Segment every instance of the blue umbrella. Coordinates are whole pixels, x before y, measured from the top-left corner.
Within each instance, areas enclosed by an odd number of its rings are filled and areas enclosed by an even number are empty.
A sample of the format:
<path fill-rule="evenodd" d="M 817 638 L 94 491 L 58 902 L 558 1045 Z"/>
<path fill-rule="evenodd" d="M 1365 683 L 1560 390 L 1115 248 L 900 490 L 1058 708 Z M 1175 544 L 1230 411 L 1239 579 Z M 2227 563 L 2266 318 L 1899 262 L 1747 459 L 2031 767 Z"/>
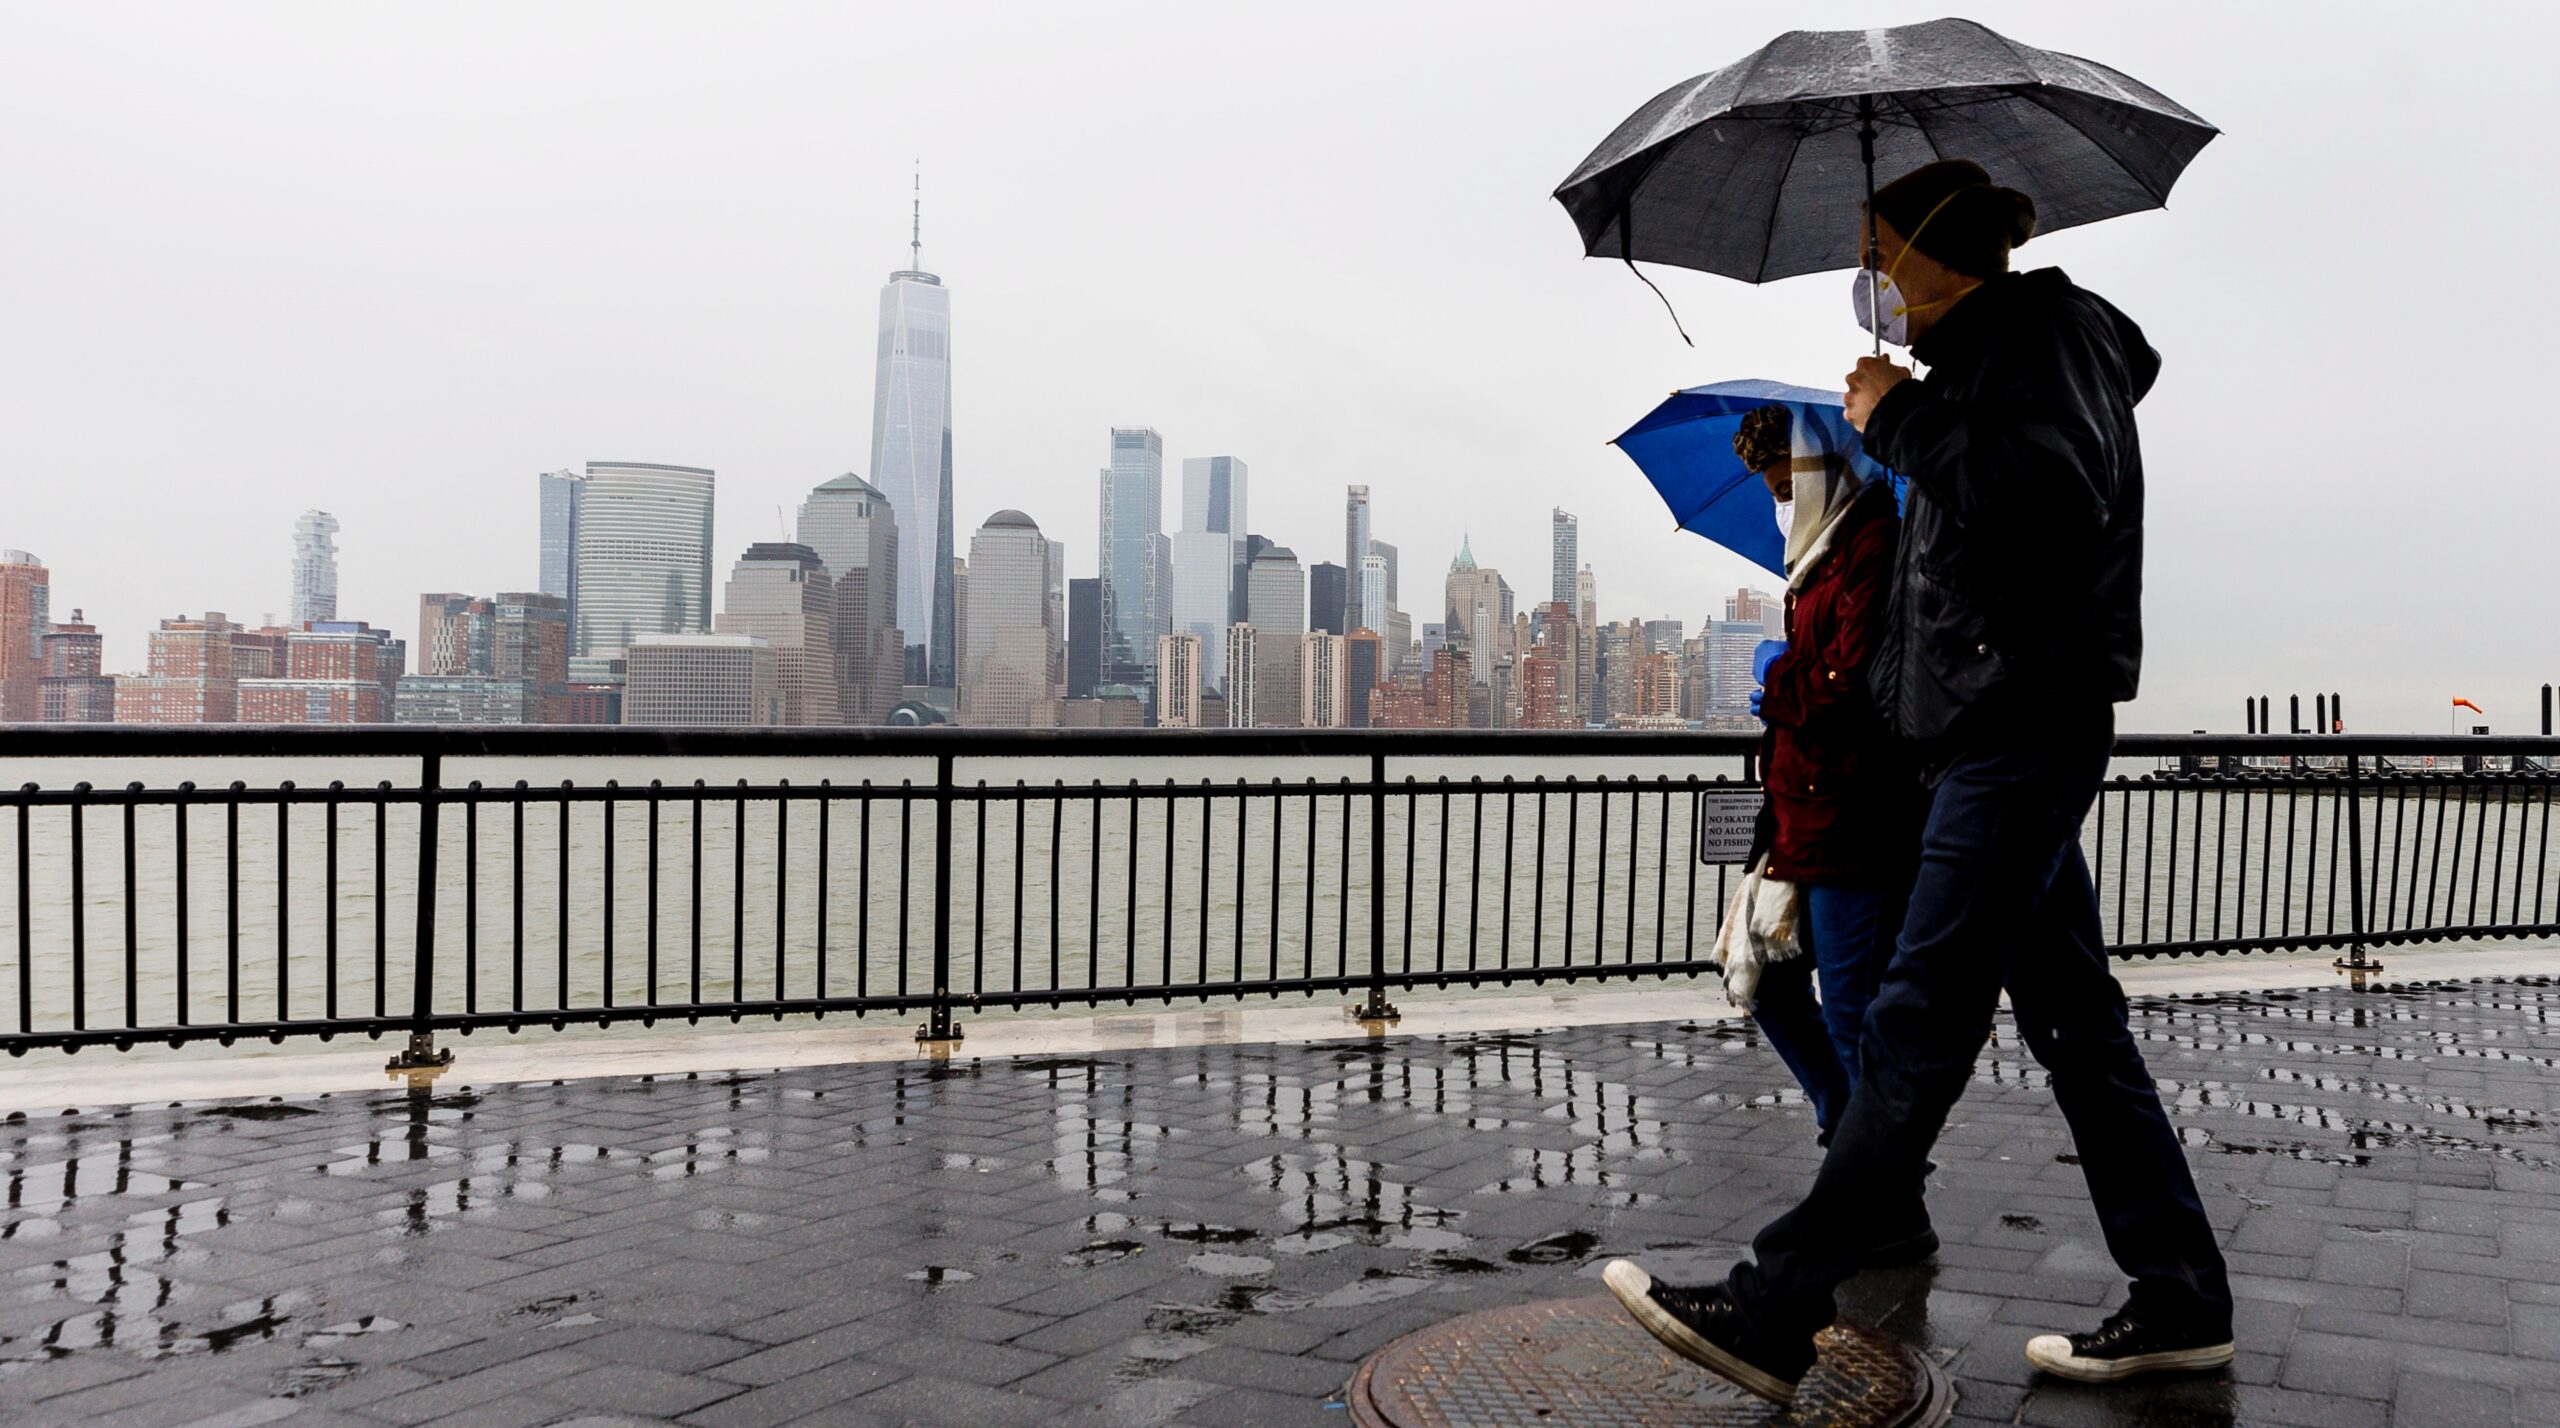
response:
<path fill-rule="evenodd" d="M 1888 480 L 1899 503 L 1906 482 L 1865 455 L 1858 434 L 1844 418 L 1841 394 L 1751 378 L 1679 390 L 1614 441 L 1644 472 L 1682 529 L 1702 535 L 1774 573 L 1784 575 L 1784 538 L 1775 525 L 1775 504 L 1764 482 L 1733 453 L 1733 440 L 1745 414 L 1775 404 L 1794 415 L 1794 443 L 1799 456 L 1817 450 L 1841 460 L 1863 481 Z"/>

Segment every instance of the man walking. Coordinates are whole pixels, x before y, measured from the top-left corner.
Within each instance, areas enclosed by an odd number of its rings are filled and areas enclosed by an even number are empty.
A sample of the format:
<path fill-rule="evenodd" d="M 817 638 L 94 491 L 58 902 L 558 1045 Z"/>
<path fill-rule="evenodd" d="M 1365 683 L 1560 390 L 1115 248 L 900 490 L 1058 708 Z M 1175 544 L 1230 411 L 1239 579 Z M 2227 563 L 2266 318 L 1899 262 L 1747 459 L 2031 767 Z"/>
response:
<path fill-rule="evenodd" d="M 1859 320 L 1876 311 L 1880 334 L 1930 365 L 1927 379 L 1883 358 L 1863 358 L 1850 378 L 1845 409 L 1871 454 L 1911 480 L 1885 635 L 1869 683 L 1884 717 L 1921 753 L 1933 791 L 1917 882 L 1892 960 L 1866 1018 L 1858 1078 L 1824 1163 L 1804 1201 L 1766 1227 L 1724 1284 L 1686 1287 L 1656 1281 L 1632 1261 L 1613 1261 L 1603 1279 L 1631 1313 L 1662 1342 L 1759 1396 L 1785 1404 L 1816 1357 L 1812 1337 L 1835 1317 L 1834 1288 L 1860 1267 L 1894 1204 L 1920 1197 L 1928 1154 L 1969 1077 L 2005 987 L 2023 1040 L 2051 1076 L 2112 1256 L 2133 1281 L 2128 1302 L 2091 1333 L 2040 1335 L 2027 1348 L 2038 1369 L 2089 1382 L 2231 1362 L 2231 1302 L 2224 1266 L 2182 1149 L 2128 1028 L 2124 998 L 2106 963 L 2096 898 L 2078 838 L 2113 747 L 2113 704 L 2134 696 L 2139 664 L 2143 480 L 2133 409 L 2156 377 L 2160 361 L 2131 320 L 2054 269 L 2009 273 L 2009 250 L 2034 232 L 2034 204 L 1967 161 L 1948 159 L 1919 169 L 1876 192 L 1877 268 L 1859 276 Z"/>

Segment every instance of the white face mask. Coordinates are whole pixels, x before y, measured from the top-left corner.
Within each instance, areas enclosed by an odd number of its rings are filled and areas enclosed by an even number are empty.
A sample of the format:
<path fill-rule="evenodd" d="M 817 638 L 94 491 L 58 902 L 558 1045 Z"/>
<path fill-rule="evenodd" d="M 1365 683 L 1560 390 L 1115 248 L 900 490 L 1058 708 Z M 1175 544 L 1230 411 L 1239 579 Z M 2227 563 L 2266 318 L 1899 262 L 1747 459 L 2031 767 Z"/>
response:
<path fill-rule="evenodd" d="M 1908 311 L 1905 299 L 1890 275 L 1878 275 L 1872 268 L 1860 267 L 1854 280 L 1852 297 L 1855 317 L 1859 326 L 1891 345 L 1905 347 L 1909 346 Z"/>
<path fill-rule="evenodd" d="M 1794 503 L 1792 499 L 1774 501 L 1776 527 L 1783 540 L 1792 538 L 1794 510 Z"/>

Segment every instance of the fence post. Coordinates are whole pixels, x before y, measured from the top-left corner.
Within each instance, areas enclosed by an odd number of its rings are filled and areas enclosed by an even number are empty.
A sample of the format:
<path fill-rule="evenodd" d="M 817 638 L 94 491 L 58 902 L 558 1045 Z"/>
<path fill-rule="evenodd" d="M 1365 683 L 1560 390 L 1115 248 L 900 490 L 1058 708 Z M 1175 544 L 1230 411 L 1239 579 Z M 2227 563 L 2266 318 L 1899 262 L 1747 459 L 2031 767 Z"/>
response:
<path fill-rule="evenodd" d="M 953 1019 L 950 989 L 951 891 L 951 861 L 954 790 L 952 754 L 938 755 L 934 798 L 936 853 L 933 932 L 933 990 L 927 1019 L 916 1031 L 917 1042 L 945 1050 L 963 1036 Z"/>
<path fill-rule="evenodd" d="M 2366 932 L 2359 767 L 2360 757 L 2350 752 L 2346 757 L 2346 811 L 2350 868 L 2351 939 L 2349 956 L 2332 963 L 2339 969 L 2357 972 L 2379 971 L 2382 963 L 2368 958 L 2363 944 Z"/>
<path fill-rule="evenodd" d="M 1369 838 L 1370 935 L 1371 967 L 1365 999 L 1352 1013 L 1357 1020 L 1376 1024 L 1400 1020 L 1400 1012 L 1387 1000 L 1385 873 L 1385 758 L 1382 753 L 1371 755 Z"/>
<path fill-rule="evenodd" d="M 438 875 L 440 754 L 428 751 L 421 759 L 419 846 L 416 864 L 416 916 L 413 955 L 413 991 L 412 1024 L 405 1048 L 386 1063 L 386 1074 L 408 1078 L 413 1088 L 424 1085 L 453 1063 L 453 1051 L 435 1047 L 432 1027 L 435 913 Z"/>

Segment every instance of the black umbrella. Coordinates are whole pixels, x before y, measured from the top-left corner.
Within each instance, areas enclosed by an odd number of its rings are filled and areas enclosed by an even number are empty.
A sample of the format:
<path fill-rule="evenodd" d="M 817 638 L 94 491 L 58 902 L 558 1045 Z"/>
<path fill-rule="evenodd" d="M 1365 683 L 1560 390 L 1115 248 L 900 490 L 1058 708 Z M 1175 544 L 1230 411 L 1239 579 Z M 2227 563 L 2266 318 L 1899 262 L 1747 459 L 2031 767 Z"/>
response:
<path fill-rule="evenodd" d="M 2079 58 L 2016 43 L 1973 21 L 1946 19 L 1882 30 L 1789 32 L 1741 61 L 1674 86 L 1626 119 L 1556 191 L 1593 256 L 1662 262 L 1757 282 L 1858 265 L 1861 253 L 1852 227 L 1881 165 L 1895 175 L 1944 156 L 1973 159 L 1998 183 L 2023 190 L 2036 201 L 2040 232 L 2161 206 L 2179 173 L 2217 130 L 2189 110 L 2116 70 Z"/>

